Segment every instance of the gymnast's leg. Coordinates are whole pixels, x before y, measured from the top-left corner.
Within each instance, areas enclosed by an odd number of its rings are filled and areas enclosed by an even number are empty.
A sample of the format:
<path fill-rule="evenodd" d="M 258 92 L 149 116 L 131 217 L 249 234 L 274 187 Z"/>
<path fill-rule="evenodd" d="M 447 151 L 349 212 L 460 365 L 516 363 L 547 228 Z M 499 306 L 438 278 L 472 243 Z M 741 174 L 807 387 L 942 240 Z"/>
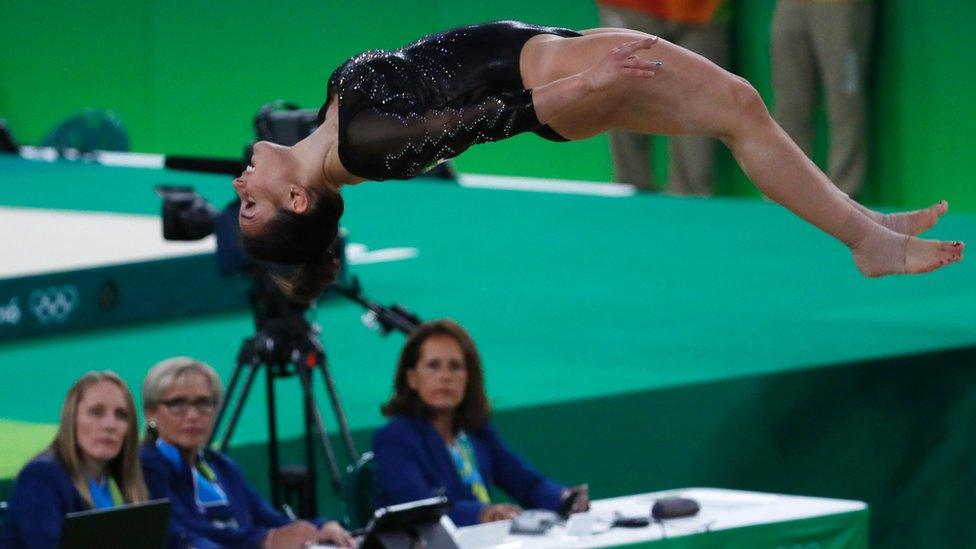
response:
<path fill-rule="evenodd" d="M 757 92 L 747 82 L 689 51 L 662 40 L 650 48 L 637 51 L 638 56 L 665 64 L 652 78 L 631 82 L 599 96 L 589 96 L 565 110 L 548 123 L 558 132 L 569 139 L 582 139 L 613 129 L 670 135 L 705 135 L 720 138 L 730 149 L 747 176 L 764 194 L 846 244 L 852 250 L 857 267 L 868 277 L 897 273 L 922 273 L 962 259 L 963 244 L 919 239 L 899 233 L 923 230 L 935 222 L 942 207 L 938 204 L 904 218 L 878 218 L 882 215 L 857 205 L 831 183 L 771 118 Z M 612 48 L 647 37 L 639 32 L 601 29 L 577 38 L 564 38 L 548 35 L 533 37 L 521 51 L 522 76 L 526 87 L 535 87 L 584 71 L 599 62 Z"/>
<path fill-rule="evenodd" d="M 848 197 L 848 201 L 857 209 L 876 222 L 898 233 L 915 236 L 933 227 L 948 210 L 948 204 L 944 199 L 926 208 L 907 212 L 900 212 L 889 214 L 883 214 L 868 208 Z"/>

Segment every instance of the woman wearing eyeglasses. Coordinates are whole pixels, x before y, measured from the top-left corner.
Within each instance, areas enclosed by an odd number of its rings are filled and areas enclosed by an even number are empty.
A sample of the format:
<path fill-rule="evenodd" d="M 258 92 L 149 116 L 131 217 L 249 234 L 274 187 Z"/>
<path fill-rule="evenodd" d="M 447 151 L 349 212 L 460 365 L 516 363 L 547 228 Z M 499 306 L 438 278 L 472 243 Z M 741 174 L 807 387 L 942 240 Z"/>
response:
<path fill-rule="evenodd" d="M 191 358 L 177 357 L 160 362 L 149 371 L 143 383 L 143 401 L 148 433 L 140 456 L 147 485 L 153 498 L 168 497 L 171 502 L 170 546 L 199 548 L 224 547 L 257 547 L 270 548 L 303 547 L 311 543 L 320 542 L 352 547 L 353 539 L 338 522 L 322 520 L 315 521 L 293 520 L 272 508 L 250 487 L 238 466 L 225 455 L 204 447 L 214 426 L 214 412 L 221 399 L 222 387 L 218 376 L 210 366 Z"/>

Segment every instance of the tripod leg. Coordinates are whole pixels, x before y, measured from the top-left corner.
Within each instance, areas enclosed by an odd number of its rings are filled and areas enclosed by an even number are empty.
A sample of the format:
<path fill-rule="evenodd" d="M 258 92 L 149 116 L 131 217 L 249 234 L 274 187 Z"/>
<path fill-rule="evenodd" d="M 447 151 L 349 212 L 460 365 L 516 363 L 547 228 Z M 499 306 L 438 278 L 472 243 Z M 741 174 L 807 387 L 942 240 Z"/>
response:
<path fill-rule="evenodd" d="M 339 493 L 341 474 L 335 454 L 320 412 L 314 400 L 312 385 L 312 368 L 306 367 L 301 367 L 300 377 L 306 405 L 306 437 L 311 437 L 310 429 L 314 427 L 322 446 L 331 475 L 334 492 Z M 309 457 L 309 463 L 314 463 L 314 457 L 310 452 Z"/>
<path fill-rule="evenodd" d="M 322 362 L 319 369 L 322 373 L 326 386 L 339 427 L 342 436 L 349 455 L 350 462 L 355 463 L 359 456 L 354 444 L 335 386 L 334 382 L 329 371 L 327 360 L 323 353 L 322 358 Z"/>
<path fill-rule="evenodd" d="M 222 452 L 226 451 L 230 439 L 235 429 L 247 397 L 257 373 L 259 369 L 259 364 L 250 363 L 251 370 L 246 380 L 240 397 L 236 404 L 228 422 L 228 427 L 220 444 L 218 449 Z M 216 433 L 216 428 L 218 424 L 215 423 L 214 433 Z M 228 399 L 230 395 L 228 392 Z"/>
<path fill-rule="evenodd" d="M 274 375 L 273 367 L 269 364 L 266 368 L 267 374 L 267 401 L 269 437 L 268 442 L 270 466 L 270 482 L 272 501 L 275 508 L 280 508 L 283 501 L 281 486 L 279 481 L 280 465 L 278 446 L 275 406 Z"/>
<path fill-rule="evenodd" d="M 230 380 L 224 393 L 224 398 L 215 416 L 213 424 L 213 428 L 206 445 L 210 447 L 215 439 L 223 417 L 226 412 L 235 390 L 245 363 L 239 359 L 236 364 Z"/>

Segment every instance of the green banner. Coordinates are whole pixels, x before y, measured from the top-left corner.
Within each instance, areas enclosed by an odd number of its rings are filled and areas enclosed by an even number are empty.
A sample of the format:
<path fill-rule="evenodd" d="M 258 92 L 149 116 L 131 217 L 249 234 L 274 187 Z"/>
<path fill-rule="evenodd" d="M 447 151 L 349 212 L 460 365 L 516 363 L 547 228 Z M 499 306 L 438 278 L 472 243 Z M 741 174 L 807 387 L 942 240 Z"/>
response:
<path fill-rule="evenodd" d="M 0 341 L 151 320 L 180 318 L 190 315 L 240 309 L 246 305 L 246 281 L 241 277 L 225 278 L 218 275 L 215 255 L 199 254 L 185 257 L 5 279 L 0 279 Z"/>

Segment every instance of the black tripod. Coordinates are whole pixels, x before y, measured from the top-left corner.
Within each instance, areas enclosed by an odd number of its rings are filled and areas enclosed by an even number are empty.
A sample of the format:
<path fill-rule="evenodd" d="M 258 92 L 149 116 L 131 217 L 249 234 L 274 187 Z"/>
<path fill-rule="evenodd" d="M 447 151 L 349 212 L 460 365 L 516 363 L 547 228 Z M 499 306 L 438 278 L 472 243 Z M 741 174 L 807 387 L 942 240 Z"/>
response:
<path fill-rule="evenodd" d="M 307 307 L 297 305 L 286 298 L 268 274 L 262 272 L 255 275 L 249 299 L 254 314 L 256 333 L 243 342 L 222 404 L 216 416 L 210 444 L 215 440 L 222 420 L 229 407 L 243 372 L 250 367 L 240 396 L 234 406 L 218 450 L 226 450 L 258 371 L 263 368 L 266 373 L 269 459 L 272 501 L 276 508 L 286 501 L 298 505 L 300 517 L 312 517 L 318 515 L 315 491 L 317 480 L 314 438 L 318 438 L 330 470 L 333 489 L 338 493 L 342 474 L 313 394 L 313 372 L 321 372 L 350 462 L 355 462 L 358 457 L 320 339 L 320 328 L 306 319 Z M 296 375 L 301 386 L 305 425 L 303 440 L 306 466 L 281 467 L 278 445 L 274 380 Z M 401 305 L 387 307 L 371 301 L 364 296 L 357 277 L 339 276 L 342 281 L 331 288 L 339 294 L 358 303 L 369 311 L 371 323 L 385 335 L 395 330 L 407 334 L 413 332 L 422 320 Z"/>
<path fill-rule="evenodd" d="M 358 457 L 319 336 L 320 328 L 305 318 L 307 308 L 296 305 L 284 298 L 268 275 L 258 275 L 249 298 L 255 314 L 256 334 L 243 342 L 238 354 L 236 366 L 227 388 L 227 394 L 216 416 L 211 442 L 215 439 L 222 420 L 233 399 L 234 393 L 244 371 L 249 368 L 240 397 L 234 407 L 218 449 L 222 451 L 226 449 L 257 374 L 263 368 L 266 374 L 269 459 L 272 501 L 276 508 L 289 499 L 292 505 L 296 503 L 291 496 L 297 494 L 299 512 L 302 517 L 317 516 L 315 489 L 317 480 L 314 438 L 318 438 L 330 470 L 333 488 L 338 492 L 340 484 L 340 468 L 321 415 L 313 395 L 313 378 L 316 371 L 322 375 L 350 462 L 354 462 Z M 305 423 L 304 436 L 305 467 L 281 467 L 277 433 L 275 393 L 275 379 L 297 376 L 301 387 Z"/>

